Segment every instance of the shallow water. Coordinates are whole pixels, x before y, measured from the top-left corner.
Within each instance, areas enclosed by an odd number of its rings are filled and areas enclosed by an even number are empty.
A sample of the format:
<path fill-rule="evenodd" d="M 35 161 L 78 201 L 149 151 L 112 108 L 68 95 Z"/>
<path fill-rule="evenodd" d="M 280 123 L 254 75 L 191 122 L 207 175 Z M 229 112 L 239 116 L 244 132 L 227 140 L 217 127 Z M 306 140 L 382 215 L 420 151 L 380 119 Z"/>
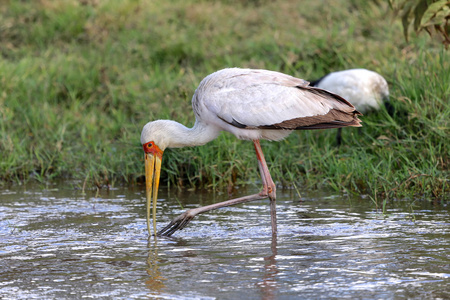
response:
<path fill-rule="evenodd" d="M 370 200 L 359 197 L 344 197 L 322 192 L 303 192 L 301 202 L 295 192 L 288 190 L 277 190 L 278 238 L 272 240 L 268 205 L 268 201 L 259 201 L 213 211 L 197 217 L 183 230 L 176 233 L 173 238 L 148 239 L 145 218 L 145 197 L 143 189 L 121 188 L 85 195 L 70 186 L 58 185 L 53 187 L 21 186 L 0 190 L 0 299 L 59 298 L 76 298 L 241 299 L 355 299 L 445 299 L 450 297 L 450 221 L 448 204 L 415 200 L 413 214 L 408 201 L 399 201 L 384 214 L 376 210 Z M 186 209 L 227 199 L 226 195 L 201 192 L 172 191 L 160 190 L 158 227 L 163 228 L 171 218 L 184 211 L 179 203 Z M 236 190 L 235 197 L 257 192 L 252 188 Z"/>

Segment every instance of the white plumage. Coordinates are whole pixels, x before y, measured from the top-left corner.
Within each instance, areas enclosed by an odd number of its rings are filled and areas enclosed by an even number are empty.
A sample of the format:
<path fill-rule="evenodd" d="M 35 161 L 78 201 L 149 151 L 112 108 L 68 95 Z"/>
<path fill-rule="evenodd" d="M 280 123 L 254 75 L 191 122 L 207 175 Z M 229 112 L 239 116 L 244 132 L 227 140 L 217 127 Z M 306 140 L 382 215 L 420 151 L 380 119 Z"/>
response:
<path fill-rule="evenodd" d="M 195 126 L 190 129 L 174 121 L 161 120 L 150 122 L 144 126 L 141 136 L 141 144 L 153 140 L 163 152 L 167 147 L 174 148 L 178 147 L 202 145 L 216 138 L 222 130 L 229 131 L 241 139 L 248 140 L 264 139 L 273 140 L 283 139 L 295 129 L 315 129 L 354 126 L 360 126 L 358 122 L 353 125 L 355 111 L 354 107 L 341 97 L 308 86 L 309 82 L 282 73 L 265 70 L 231 68 L 221 70 L 211 74 L 203 79 L 196 90 L 192 100 L 192 104 L 196 118 Z M 299 124 L 298 128 L 292 125 L 278 128 L 271 128 L 276 125 L 290 120 L 297 120 Z M 339 119 L 329 115 L 330 111 L 336 111 L 342 114 Z M 317 128 L 321 123 L 325 124 Z"/>
<path fill-rule="evenodd" d="M 315 81 L 311 81 L 311 85 L 337 94 L 344 98 L 353 104 L 357 110 L 364 114 L 379 110 L 382 107 L 383 103 L 391 114 L 392 108 L 389 102 L 389 90 L 387 82 L 379 73 L 365 69 L 349 69 L 330 73 Z M 340 145 L 342 141 L 341 132 L 341 128 L 338 128 L 337 135 L 337 144 Z"/>
<path fill-rule="evenodd" d="M 341 97 L 325 90 L 308 86 L 309 82 L 282 73 L 265 70 L 231 68 L 218 71 L 204 78 L 194 93 L 192 104 L 196 119 L 195 125 L 191 129 L 172 120 L 159 120 L 147 123 L 141 132 L 141 140 L 146 156 L 146 172 L 148 225 L 151 195 L 153 189 L 153 217 L 155 230 L 156 201 L 162 155 L 166 148 L 202 145 L 214 139 L 223 131 L 228 131 L 241 139 L 253 141 L 263 184 L 263 188 L 260 193 L 207 206 L 189 210 L 176 218 L 167 226 L 157 233 L 160 235 L 170 235 L 186 226 L 195 215 L 217 208 L 260 199 L 269 198 L 271 204 L 272 232 L 276 234 L 276 211 L 275 207 L 276 187 L 271 177 L 259 143 L 259 139 L 276 140 L 283 139 L 294 130 L 337 128 L 349 126 L 360 127 L 359 113 L 350 103 Z"/>
<path fill-rule="evenodd" d="M 322 95 L 313 94 L 309 89 L 300 89 L 308 87 L 309 82 L 281 73 L 273 71 L 231 68 L 218 71 L 206 77 L 200 84 L 193 97 L 193 106 L 197 119 L 211 126 L 215 126 L 235 134 L 238 138 L 248 140 L 262 139 L 279 140 L 287 136 L 290 132 L 282 131 L 264 130 L 259 127 L 280 123 L 287 120 L 298 118 L 321 115 L 325 115 L 332 109 L 349 110 L 348 102 L 330 101 Z M 245 129 L 239 128 L 238 124 L 245 125 Z"/>
<path fill-rule="evenodd" d="M 312 81 L 311 85 L 340 95 L 354 105 L 357 110 L 364 114 L 373 111 L 379 110 L 385 101 L 389 101 L 389 90 L 387 82 L 384 77 L 377 73 L 366 69 L 349 69 L 330 73 L 327 75 L 316 81 Z"/>

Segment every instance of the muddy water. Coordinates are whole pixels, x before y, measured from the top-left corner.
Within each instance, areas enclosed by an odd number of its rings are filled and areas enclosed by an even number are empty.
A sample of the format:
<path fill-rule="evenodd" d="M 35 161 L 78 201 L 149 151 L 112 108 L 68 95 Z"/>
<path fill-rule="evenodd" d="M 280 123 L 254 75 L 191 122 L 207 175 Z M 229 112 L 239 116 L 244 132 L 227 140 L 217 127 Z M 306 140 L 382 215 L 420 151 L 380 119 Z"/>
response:
<path fill-rule="evenodd" d="M 448 204 L 428 201 L 399 201 L 390 205 L 385 215 L 378 211 L 368 198 L 341 196 L 320 192 L 303 192 L 301 202 L 294 191 L 278 190 L 278 238 L 272 240 L 267 201 L 260 201 L 214 211 L 198 217 L 185 229 L 168 238 L 148 241 L 145 222 L 144 193 L 140 188 L 121 188 L 84 195 L 69 185 L 35 186 L 4 188 L 0 191 L 0 299 L 100 298 L 201 299 L 326 299 L 334 298 L 363 299 L 445 299 L 450 297 L 450 220 Z M 158 216 L 160 229 L 171 218 L 182 211 L 180 202 L 186 209 L 227 199 L 226 195 L 209 193 L 161 190 Z M 257 189 L 250 188 L 237 190 L 235 196 L 254 193 Z"/>

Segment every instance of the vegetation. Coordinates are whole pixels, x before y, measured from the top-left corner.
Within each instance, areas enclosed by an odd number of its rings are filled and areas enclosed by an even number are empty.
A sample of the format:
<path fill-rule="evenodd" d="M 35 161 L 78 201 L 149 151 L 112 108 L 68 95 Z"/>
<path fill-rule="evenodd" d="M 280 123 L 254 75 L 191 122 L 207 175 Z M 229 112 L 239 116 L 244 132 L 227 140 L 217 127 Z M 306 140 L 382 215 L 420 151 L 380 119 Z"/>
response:
<path fill-rule="evenodd" d="M 275 70 L 306 79 L 316 79 L 331 71 L 359 67 L 371 69 L 383 74 L 390 84 L 391 100 L 397 112 L 392 118 L 384 111 L 362 117 L 364 126 L 360 132 L 355 128 L 343 129 L 344 146 L 335 147 L 335 130 L 296 132 L 280 143 L 261 142 L 275 180 L 282 186 L 331 187 L 337 190 L 367 194 L 374 199 L 410 197 L 449 199 L 450 56 L 438 38 L 423 35 L 404 40 L 401 21 L 395 18 L 387 3 L 367 1 L 258 1 L 230 0 L 214 1 L 64 0 L 0 1 L 0 176 L 2 184 L 34 180 L 46 182 L 62 178 L 78 180 L 80 185 L 100 187 L 119 183 L 134 184 L 143 181 L 143 152 L 139 141 L 141 126 L 153 119 L 173 119 L 192 127 L 194 120 L 190 100 L 196 87 L 203 77 L 218 69 L 237 66 Z M 163 180 L 170 185 L 221 189 L 237 184 L 255 183 L 258 179 L 257 165 L 251 143 L 239 140 L 224 132 L 218 139 L 202 147 L 166 150 L 163 160 Z"/>
<path fill-rule="evenodd" d="M 427 31 L 431 36 L 433 32 L 437 32 L 441 36 L 446 49 L 450 44 L 450 1 L 446 0 L 389 0 L 389 3 L 396 13 L 401 16 L 405 38 L 408 39 L 408 33 L 410 25 L 413 25 L 415 31 L 418 33 L 423 30 Z"/>

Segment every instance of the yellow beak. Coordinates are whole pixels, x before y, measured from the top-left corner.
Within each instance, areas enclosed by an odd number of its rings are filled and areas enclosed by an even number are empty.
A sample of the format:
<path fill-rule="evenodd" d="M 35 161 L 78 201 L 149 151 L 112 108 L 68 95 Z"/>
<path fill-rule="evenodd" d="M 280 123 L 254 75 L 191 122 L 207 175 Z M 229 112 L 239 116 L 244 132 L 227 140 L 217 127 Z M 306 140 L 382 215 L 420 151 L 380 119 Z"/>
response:
<path fill-rule="evenodd" d="M 153 230 L 155 237 L 157 232 L 156 229 L 156 211 L 157 197 L 160 178 L 161 162 L 161 158 L 157 155 L 153 153 L 145 153 L 145 169 L 146 185 L 147 207 L 147 225 L 149 234 L 151 234 L 150 223 L 150 209 L 152 206 L 152 210 L 153 216 L 152 215 L 153 222 Z M 152 200 L 152 191 L 153 193 L 153 203 Z"/>

